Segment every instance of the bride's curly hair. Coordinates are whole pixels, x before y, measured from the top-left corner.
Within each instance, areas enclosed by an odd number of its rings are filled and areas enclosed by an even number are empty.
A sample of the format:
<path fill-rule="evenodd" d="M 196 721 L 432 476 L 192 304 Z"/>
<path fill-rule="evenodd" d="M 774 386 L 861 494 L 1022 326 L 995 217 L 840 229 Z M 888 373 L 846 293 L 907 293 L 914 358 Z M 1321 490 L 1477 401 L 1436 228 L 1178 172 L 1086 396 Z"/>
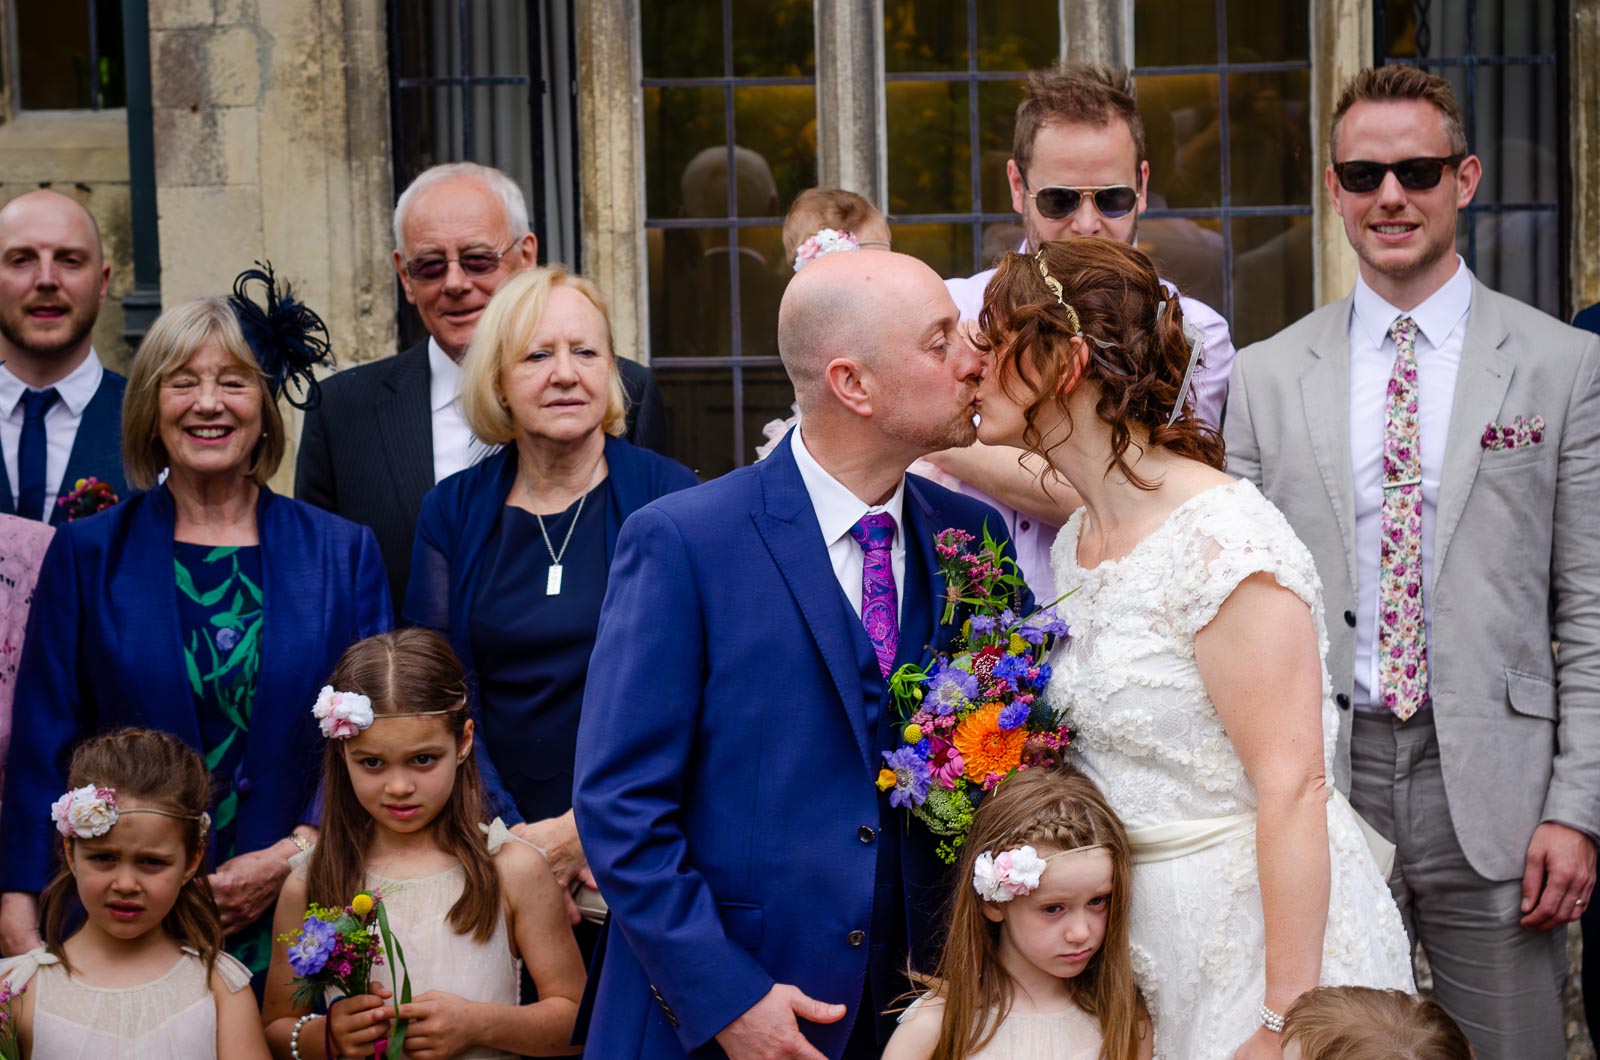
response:
<path fill-rule="evenodd" d="M 1081 334 L 1089 353 L 1076 386 L 1089 382 L 1099 390 L 1095 413 L 1111 430 L 1111 457 L 1107 465 L 1144 490 L 1155 486 L 1134 473 L 1126 455 L 1130 445 L 1154 444 L 1222 470 L 1225 450 L 1219 432 L 1196 415 L 1192 385 L 1177 418 L 1169 425 L 1191 357 L 1178 296 L 1166 293 L 1151 258 L 1136 248 L 1112 239 L 1086 236 L 1044 243 L 1037 255 L 1006 253 L 987 288 L 979 320 L 978 349 L 993 353 L 1001 387 L 1010 395 L 1019 383 L 1024 401 L 1024 446 L 1044 458 L 1063 438 L 1046 447 L 1037 423 L 1041 412 L 1055 402 L 1071 425 L 1071 416 L 1057 391 L 1075 366 L 1072 341 Z M 1060 297 L 1047 285 L 1040 263 L 1060 286 Z"/>

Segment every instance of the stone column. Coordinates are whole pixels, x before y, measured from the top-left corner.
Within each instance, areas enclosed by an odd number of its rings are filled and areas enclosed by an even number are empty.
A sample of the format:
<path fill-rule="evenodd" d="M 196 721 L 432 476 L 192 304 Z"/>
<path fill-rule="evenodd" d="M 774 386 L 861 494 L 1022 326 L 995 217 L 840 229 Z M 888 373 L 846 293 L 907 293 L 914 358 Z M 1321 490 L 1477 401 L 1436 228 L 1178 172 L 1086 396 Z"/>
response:
<path fill-rule="evenodd" d="M 1132 67 L 1134 52 L 1133 0 L 1060 0 L 1061 53 L 1066 62 L 1091 62 Z"/>
<path fill-rule="evenodd" d="M 646 271 L 641 49 L 638 0 L 585 0 L 575 7 L 579 93 L 579 162 L 582 209 L 583 272 L 595 280 L 610 301 L 614 347 L 626 355 L 648 362 L 648 295 Z"/>
<path fill-rule="evenodd" d="M 882 0 L 815 0 L 817 126 L 819 186 L 841 188 L 860 194 L 882 209 L 887 206 L 883 26 Z"/>
<path fill-rule="evenodd" d="M 267 260 L 326 321 L 340 366 L 392 354 L 396 332 L 390 226 L 392 203 L 384 0 L 150 0 L 157 194 L 164 306 L 192 297 L 227 293 L 234 275 L 256 259 Z M 273 484 L 288 489 L 292 456 Z"/>
<path fill-rule="evenodd" d="M 1314 295 L 1317 306 L 1345 297 L 1353 287 L 1357 273 L 1357 258 L 1345 234 L 1343 223 L 1321 183 L 1327 167 L 1331 162 L 1329 143 L 1333 112 L 1341 87 L 1355 73 L 1371 63 L 1374 53 L 1372 0 L 1312 0 L 1311 51 L 1313 57 L 1311 90 L 1312 134 L 1312 172 L 1317 188 L 1313 196 Z"/>
<path fill-rule="evenodd" d="M 1569 314 L 1600 301 L 1600 0 L 1572 0 L 1570 33 L 1567 39 L 1570 80 L 1569 113 L 1572 117 L 1570 132 L 1571 209 Z"/>

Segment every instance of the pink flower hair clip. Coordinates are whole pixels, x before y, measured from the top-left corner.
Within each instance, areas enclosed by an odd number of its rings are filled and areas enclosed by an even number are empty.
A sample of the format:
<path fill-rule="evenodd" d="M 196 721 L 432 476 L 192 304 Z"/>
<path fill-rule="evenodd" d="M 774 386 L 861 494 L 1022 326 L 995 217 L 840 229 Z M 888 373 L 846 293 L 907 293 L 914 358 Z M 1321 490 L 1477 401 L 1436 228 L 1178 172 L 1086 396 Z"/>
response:
<path fill-rule="evenodd" d="M 838 251 L 860 249 L 860 242 L 853 232 L 828 228 L 822 228 L 799 245 L 793 264 L 794 271 L 798 272 L 805 265 L 824 255 Z"/>
<path fill-rule="evenodd" d="M 97 838 L 106 835 L 122 816 L 129 814 L 148 813 L 186 821 L 198 820 L 202 837 L 209 832 L 211 821 L 209 813 L 203 812 L 196 816 L 153 807 L 120 808 L 117 802 L 115 789 L 86 785 L 67 792 L 53 803 L 50 813 L 58 832 L 64 836 L 80 839 Z"/>
<path fill-rule="evenodd" d="M 1032 845 L 1023 845 L 996 855 L 989 851 L 982 852 L 974 863 L 973 886 L 983 901 L 1002 904 L 1031 893 L 1039 886 L 1042 875 L 1050 862 L 1065 855 L 1102 848 L 1101 843 L 1053 853 L 1041 858 Z"/>
<path fill-rule="evenodd" d="M 348 739 L 366 730 L 375 721 L 370 697 L 357 693 L 336 691 L 329 685 L 324 685 L 312 709 L 313 716 L 318 720 L 322 736 L 331 739 Z"/>

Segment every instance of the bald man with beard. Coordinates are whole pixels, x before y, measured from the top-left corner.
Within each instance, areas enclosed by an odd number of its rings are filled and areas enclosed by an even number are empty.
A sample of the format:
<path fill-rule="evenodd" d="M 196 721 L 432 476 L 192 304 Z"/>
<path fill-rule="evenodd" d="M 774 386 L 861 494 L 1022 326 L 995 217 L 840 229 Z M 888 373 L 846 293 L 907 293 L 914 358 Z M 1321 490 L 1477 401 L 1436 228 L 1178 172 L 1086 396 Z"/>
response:
<path fill-rule="evenodd" d="M 70 492 L 78 479 L 93 477 L 109 484 L 119 497 L 127 492 L 121 460 L 121 409 L 125 378 L 106 370 L 92 346 L 91 332 L 106 296 L 110 273 L 95 220 L 83 206 L 56 191 L 41 189 L 18 196 L 0 210 L 0 451 L 0 512 L 59 525 L 67 515 L 56 499 Z"/>
<path fill-rule="evenodd" d="M 904 663 L 925 663 L 955 632 L 939 623 L 934 533 L 952 526 L 974 533 L 998 525 L 993 509 L 905 472 L 926 452 L 972 443 L 983 360 L 961 337 L 956 308 L 938 275 L 913 257 L 882 253 L 829 255 L 796 274 L 781 302 L 778 343 L 802 411 L 802 424 L 764 461 L 642 508 L 622 527 L 596 647 L 578 738 L 575 802 L 578 830 L 613 914 L 591 988 L 587 1054 L 606 1057 L 877 1058 L 894 1022 L 883 1014 L 905 990 L 908 952 L 927 960 L 945 877 L 926 830 L 908 828 L 873 782 L 894 740 L 886 677 Z"/>

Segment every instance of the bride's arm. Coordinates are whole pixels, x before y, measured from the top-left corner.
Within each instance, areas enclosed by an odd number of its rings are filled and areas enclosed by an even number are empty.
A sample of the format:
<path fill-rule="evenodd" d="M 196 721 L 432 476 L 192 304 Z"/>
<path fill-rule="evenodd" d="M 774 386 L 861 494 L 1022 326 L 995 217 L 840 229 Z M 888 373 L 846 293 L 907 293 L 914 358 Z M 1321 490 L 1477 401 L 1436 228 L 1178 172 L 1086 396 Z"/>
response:
<path fill-rule="evenodd" d="M 1215 619 L 1196 635 L 1196 657 L 1202 679 L 1259 799 L 1256 847 L 1266 938 L 1266 1006 L 1281 1015 L 1300 994 L 1318 984 L 1330 890 L 1330 864 L 1326 812 L 1328 793 L 1323 759 L 1321 719 L 1322 668 L 1312 616 L 1304 602 L 1263 572 L 1244 579 L 1223 604 Z M 1240 1055 L 1278 1056 L 1278 1035 L 1262 1030 L 1252 1037 Z"/>

